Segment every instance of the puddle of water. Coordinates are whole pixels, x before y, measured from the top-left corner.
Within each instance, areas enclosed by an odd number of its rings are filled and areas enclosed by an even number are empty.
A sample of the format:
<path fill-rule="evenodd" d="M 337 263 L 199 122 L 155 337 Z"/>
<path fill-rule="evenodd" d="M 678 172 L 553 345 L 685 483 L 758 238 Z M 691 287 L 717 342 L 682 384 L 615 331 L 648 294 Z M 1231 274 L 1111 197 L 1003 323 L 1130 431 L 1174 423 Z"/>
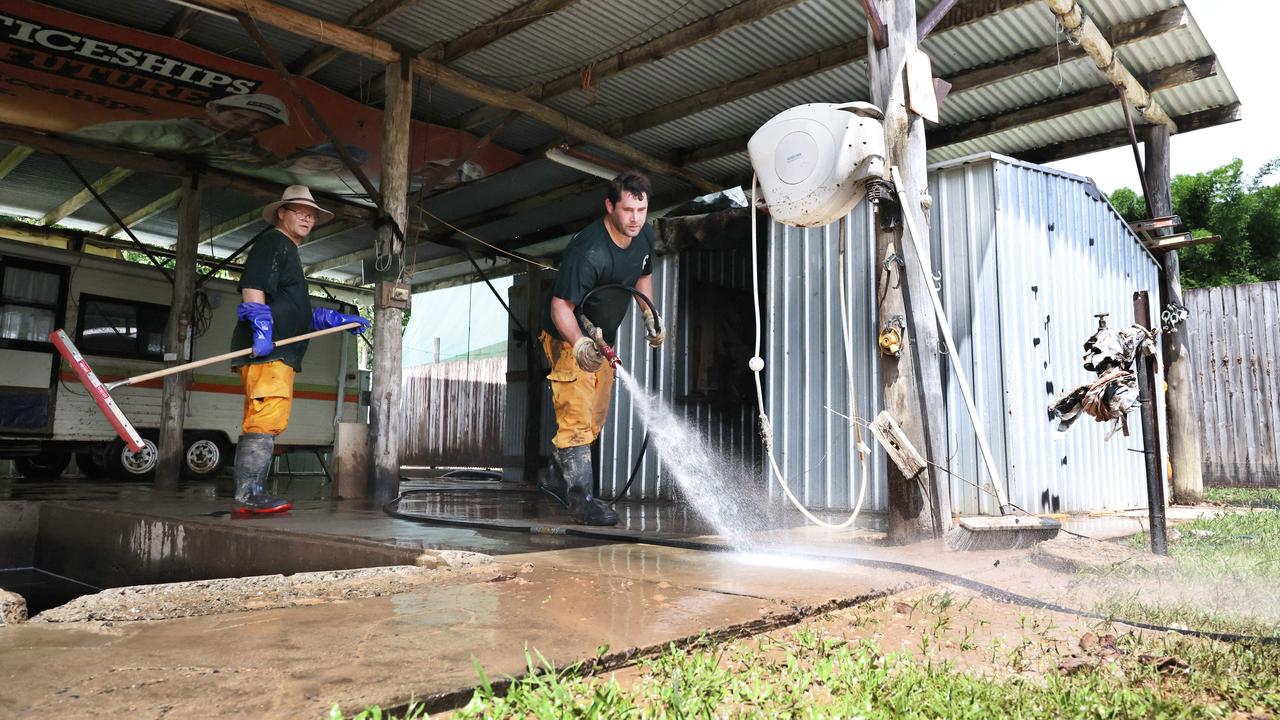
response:
<path fill-rule="evenodd" d="M 98 588 L 33 568 L 0 570 L 0 588 L 22 595 L 27 602 L 28 616 L 33 616 L 45 610 L 62 605 L 80 596 L 98 592 Z"/>

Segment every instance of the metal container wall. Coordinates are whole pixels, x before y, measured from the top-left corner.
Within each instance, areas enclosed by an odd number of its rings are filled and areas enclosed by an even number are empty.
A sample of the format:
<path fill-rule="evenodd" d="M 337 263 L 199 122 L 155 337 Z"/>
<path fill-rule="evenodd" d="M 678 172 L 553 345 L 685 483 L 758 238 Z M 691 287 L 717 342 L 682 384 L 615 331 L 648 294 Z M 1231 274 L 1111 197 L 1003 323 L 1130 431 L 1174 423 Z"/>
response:
<path fill-rule="evenodd" d="M 846 417 L 874 418 L 880 409 L 878 369 L 869 349 L 876 346 L 873 216 L 864 202 L 841 221 L 821 228 L 802 229 L 771 222 L 766 278 L 767 298 L 764 319 L 767 342 L 764 349 L 767 412 L 773 429 L 773 448 L 777 462 L 793 493 L 808 507 L 842 509 L 854 507 L 862 481 L 855 457 L 850 460 L 856 429 Z M 873 447 L 863 509 L 885 511 L 887 498 L 883 452 L 864 430 L 864 442 Z M 840 289 L 837 268 L 844 268 L 856 410 L 848 402 L 848 375 L 840 323 Z M 782 494 L 775 482 L 766 476 L 771 495 Z M 840 262 L 842 243 L 844 262 Z"/>
<path fill-rule="evenodd" d="M 1140 506 L 1146 503 L 1144 465 L 1138 415 L 1130 415 L 1131 436 L 1104 441 L 1105 427 L 1084 418 L 1058 440 L 1046 409 L 1058 396 L 1089 379 L 1081 365 L 1082 343 L 1096 329 L 1095 313 L 1108 312 L 1113 327 L 1133 323 L 1132 294 L 1138 290 L 1158 291 L 1157 264 L 1101 195 L 1086 179 L 988 153 L 931 167 L 930 240 L 946 308 L 963 366 L 968 373 L 998 467 L 1006 476 L 1011 501 L 1034 512 L 1093 510 Z M 767 407 L 773 422 L 775 451 L 793 490 L 811 507 L 851 509 L 855 479 L 850 464 L 848 427 L 835 411 L 847 414 L 845 369 L 839 334 L 838 241 L 844 239 L 858 417 L 870 419 L 879 411 L 872 220 L 864 203 L 840 223 L 808 230 L 771 224 L 768 269 Z M 938 410 L 945 419 L 950 471 L 952 504 L 955 514 L 998 513 L 994 500 L 971 485 L 986 480 L 973 429 L 949 363 L 943 378 L 948 407 Z M 876 448 L 865 509 L 886 510 L 885 456 Z"/>
<path fill-rule="evenodd" d="M 748 253 L 735 251 L 694 251 L 657 257 L 654 264 L 654 299 L 663 320 L 668 340 L 655 352 L 646 343 L 642 313 L 630 312 L 619 329 L 617 349 L 628 371 L 646 388 L 655 393 L 692 428 L 711 435 L 710 448 L 729 461 L 754 466 L 761 460 L 761 447 L 751 406 L 725 409 L 699 395 L 693 366 L 698 286 L 710 286 L 746 291 L 751 287 Z M 615 386 L 609 417 L 600 439 L 600 461 L 601 493 L 613 497 L 626 485 L 644 441 L 645 427 L 628 392 L 618 382 Z M 679 499 L 676 485 L 663 471 L 660 452 L 650 444 L 627 499 Z"/>

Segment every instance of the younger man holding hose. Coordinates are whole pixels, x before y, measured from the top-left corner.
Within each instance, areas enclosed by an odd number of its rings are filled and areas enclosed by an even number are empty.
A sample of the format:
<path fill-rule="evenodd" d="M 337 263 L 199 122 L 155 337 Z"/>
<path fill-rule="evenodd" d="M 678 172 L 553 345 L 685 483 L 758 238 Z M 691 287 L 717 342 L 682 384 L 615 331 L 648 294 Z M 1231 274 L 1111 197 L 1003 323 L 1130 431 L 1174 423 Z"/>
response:
<path fill-rule="evenodd" d="M 651 186 L 648 177 L 631 169 L 617 176 L 607 185 L 604 216 L 578 233 L 564 251 L 540 339 L 552 367 L 549 377 L 558 431 L 552 439 L 554 465 L 543 489 L 569 508 L 576 523 L 609 527 L 619 522 L 617 513 L 593 496 L 593 473 L 590 446 L 601 432 L 607 415 L 615 368 L 605 361 L 595 339 L 585 336 L 574 313 L 579 309 L 598 330 L 601 340 L 613 346 L 617 330 L 634 296 L 619 289 L 603 289 L 584 300 L 593 289 L 612 283 L 632 287 L 647 297 L 652 297 L 652 230 L 646 223 Z M 645 314 L 648 343 L 657 348 L 665 339 L 651 311 L 635 298 Z"/>

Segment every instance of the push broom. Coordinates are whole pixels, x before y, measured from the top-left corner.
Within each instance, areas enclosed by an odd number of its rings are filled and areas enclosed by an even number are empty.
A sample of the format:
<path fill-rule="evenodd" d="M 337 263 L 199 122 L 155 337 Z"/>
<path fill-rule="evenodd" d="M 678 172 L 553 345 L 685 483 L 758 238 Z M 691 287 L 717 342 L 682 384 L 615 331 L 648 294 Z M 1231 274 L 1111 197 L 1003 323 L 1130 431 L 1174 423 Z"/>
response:
<path fill-rule="evenodd" d="M 133 452 L 141 452 L 144 448 L 142 439 L 127 417 L 111 396 L 111 392 L 117 388 L 134 384 L 241 357 L 248 356 L 253 352 L 251 347 L 107 383 L 102 383 L 63 328 L 49 334 L 50 340 L 64 360 L 69 364 L 118 435 Z M 275 341 L 274 346 L 288 345 L 344 330 L 348 330 L 361 326 L 357 321 Z"/>

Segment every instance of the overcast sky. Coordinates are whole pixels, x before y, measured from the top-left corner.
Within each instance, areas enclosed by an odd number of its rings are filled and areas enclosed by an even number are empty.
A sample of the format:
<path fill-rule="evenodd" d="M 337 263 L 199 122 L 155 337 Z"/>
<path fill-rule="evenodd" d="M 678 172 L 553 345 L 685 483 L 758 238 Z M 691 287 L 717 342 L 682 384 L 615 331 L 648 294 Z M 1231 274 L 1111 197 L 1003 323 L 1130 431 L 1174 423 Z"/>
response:
<path fill-rule="evenodd" d="M 1280 106 L 1274 48 L 1280 44 L 1280 4 L 1271 0 L 1185 0 L 1186 5 L 1218 57 L 1221 69 L 1230 81 L 1242 103 L 1242 121 L 1174 136 L 1171 140 L 1171 165 L 1173 175 L 1202 172 L 1222 165 L 1237 157 L 1243 159 L 1246 172 L 1251 173 L 1264 163 L 1280 155 L 1280 123 L 1277 111 Z M 1052 166 L 1077 174 L 1092 177 L 1103 191 L 1109 193 L 1121 187 L 1129 187 L 1141 192 L 1131 148 L 1124 147 L 1056 162 Z"/>

